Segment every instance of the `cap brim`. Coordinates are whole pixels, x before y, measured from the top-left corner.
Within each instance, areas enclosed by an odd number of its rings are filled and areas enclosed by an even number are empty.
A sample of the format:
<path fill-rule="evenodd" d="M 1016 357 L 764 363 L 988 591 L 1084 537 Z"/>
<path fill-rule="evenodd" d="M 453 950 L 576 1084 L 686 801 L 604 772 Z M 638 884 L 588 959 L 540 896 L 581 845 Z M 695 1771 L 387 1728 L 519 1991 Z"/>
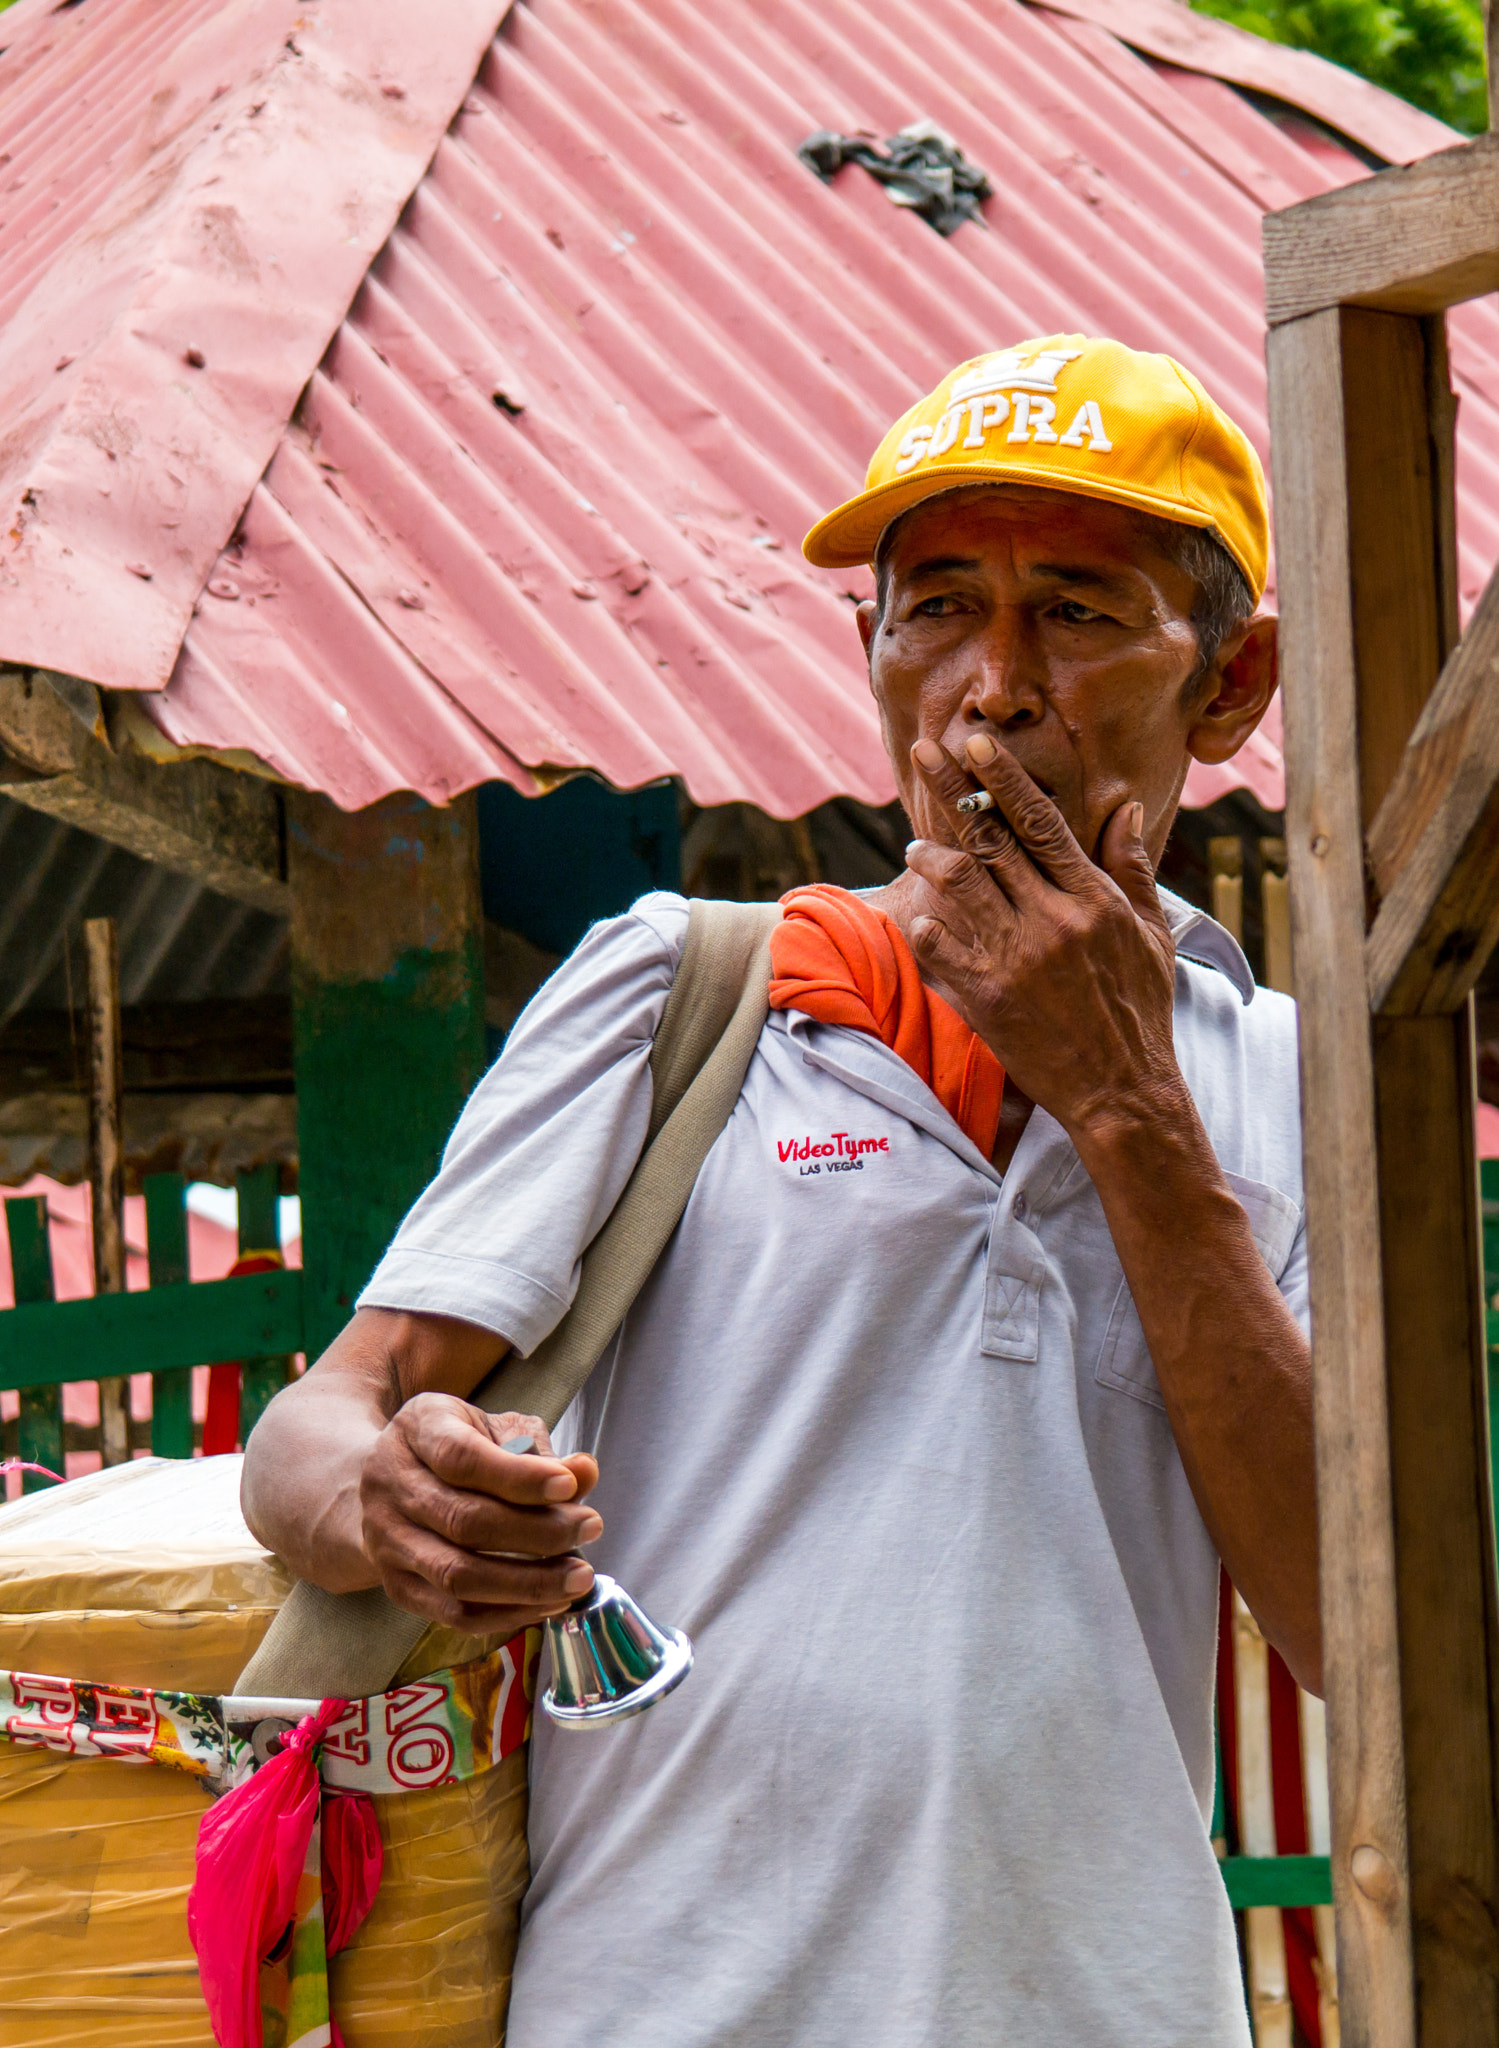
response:
<path fill-rule="evenodd" d="M 917 476 L 902 477 L 870 488 L 833 510 L 814 525 L 803 541 L 804 557 L 818 567 L 839 568 L 871 563 L 881 534 L 894 519 L 924 500 L 960 488 L 1016 483 L 1122 504 L 1180 523 L 1205 528 L 1214 524 L 1210 514 L 1190 515 L 1177 501 L 1135 486 L 1098 482 L 1019 463 L 992 467 L 971 463 L 934 465 Z M 1256 577 L 1239 561 L 1253 589 Z"/>

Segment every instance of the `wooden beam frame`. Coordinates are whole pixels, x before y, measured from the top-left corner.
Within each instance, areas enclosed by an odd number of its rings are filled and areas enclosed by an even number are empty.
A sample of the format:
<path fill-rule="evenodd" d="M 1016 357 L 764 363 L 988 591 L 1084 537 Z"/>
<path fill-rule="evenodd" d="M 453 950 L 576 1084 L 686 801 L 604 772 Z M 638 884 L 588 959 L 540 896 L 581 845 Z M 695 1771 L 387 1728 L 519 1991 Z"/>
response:
<path fill-rule="evenodd" d="M 1457 637 L 1452 466 L 1454 413 L 1445 351 L 1445 307 L 1499 284 L 1499 142 L 1492 136 L 1266 218 L 1265 248 L 1288 781 L 1287 831 L 1301 1043 L 1335 1895 L 1343 2040 L 1364 2048 L 1455 2048 L 1499 2042 L 1499 1617 L 1489 1465 L 1470 992 L 1499 932 L 1499 590 L 1490 589 L 1461 643 Z"/>
<path fill-rule="evenodd" d="M 138 1093 L 192 1095 L 224 1090 L 248 1094 L 292 1091 L 292 1029 L 290 996 L 275 993 L 246 997 L 150 1002 L 122 1007 L 123 1088 L 127 1098 Z M 0 1026 L 0 1101 L 36 1091 L 79 1092 L 86 1086 L 80 1050 L 54 1010 L 26 1007 Z"/>
<path fill-rule="evenodd" d="M 1391 1014 L 1430 1014 L 1454 1007 L 1471 991 L 1499 933 L 1499 777 L 1499 577 L 1497 571 L 1416 724 L 1398 771 L 1368 830 L 1370 880 L 1382 900 L 1365 948 L 1371 1008 Z"/>
<path fill-rule="evenodd" d="M 1441 314 L 1459 302 L 1499 288 L 1499 137 L 1490 135 L 1265 217 L 1266 315 L 1272 327 L 1336 305 L 1358 305 L 1406 314 Z"/>
<path fill-rule="evenodd" d="M 0 790 L 17 801 L 61 819 L 146 859 L 191 876 L 225 895 L 263 909 L 287 915 L 282 794 L 277 784 L 203 758 L 162 763 L 109 746 L 93 687 L 36 671 L 0 671 Z"/>

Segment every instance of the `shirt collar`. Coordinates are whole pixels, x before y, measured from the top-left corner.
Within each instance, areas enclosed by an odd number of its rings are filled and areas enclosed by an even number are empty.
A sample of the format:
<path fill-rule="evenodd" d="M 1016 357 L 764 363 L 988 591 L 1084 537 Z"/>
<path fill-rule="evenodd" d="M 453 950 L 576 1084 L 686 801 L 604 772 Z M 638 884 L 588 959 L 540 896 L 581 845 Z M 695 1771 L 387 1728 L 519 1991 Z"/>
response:
<path fill-rule="evenodd" d="M 1158 884 L 1158 894 L 1177 952 L 1181 957 L 1222 972 L 1234 985 L 1246 1006 L 1253 1000 L 1256 990 L 1252 972 L 1243 951 L 1227 930 L 1205 913 Z"/>

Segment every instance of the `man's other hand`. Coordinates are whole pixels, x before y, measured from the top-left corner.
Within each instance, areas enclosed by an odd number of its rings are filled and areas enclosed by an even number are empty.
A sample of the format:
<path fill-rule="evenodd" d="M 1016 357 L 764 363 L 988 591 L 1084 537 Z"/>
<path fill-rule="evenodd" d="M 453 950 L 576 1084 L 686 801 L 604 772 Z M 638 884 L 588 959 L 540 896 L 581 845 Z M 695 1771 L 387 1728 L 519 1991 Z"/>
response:
<path fill-rule="evenodd" d="M 1136 803 L 1121 802 L 1103 831 L 1098 866 L 1084 853 L 1060 811 L 1005 748 L 983 734 L 970 742 L 961 765 L 931 739 L 913 747 L 913 763 L 945 821 L 953 843 L 914 842 L 906 863 L 923 885 L 908 934 L 921 968 L 952 997 L 970 1025 L 996 1054 L 1016 1086 L 1053 1115 L 1081 1147 L 1115 1121 L 1168 1116 L 1185 1106 L 1186 1092 L 1175 1058 L 1173 1034 L 1174 944 L 1156 890 Z M 977 782 L 994 800 L 989 811 L 964 815 L 956 806 Z"/>
<path fill-rule="evenodd" d="M 364 1551 L 390 1599 L 413 1613 L 474 1635 L 511 1634 L 563 1611 L 592 1585 L 593 1569 L 574 1552 L 603 1533 L 601 1517 L 583 1499 L 599 1478 L 595 1460 L 586 1454 L 556 1459 L 546 1429 L 537 1417 L 511 1413 L 491 1415 L 452 1394 L 422 1391 L 406 1402 L 387 1423 L 364 1461 L 359 1491 Z M 518 1436 L 531 1436 L 537 1452 L 517 1455 L 500 1447 Z"/>

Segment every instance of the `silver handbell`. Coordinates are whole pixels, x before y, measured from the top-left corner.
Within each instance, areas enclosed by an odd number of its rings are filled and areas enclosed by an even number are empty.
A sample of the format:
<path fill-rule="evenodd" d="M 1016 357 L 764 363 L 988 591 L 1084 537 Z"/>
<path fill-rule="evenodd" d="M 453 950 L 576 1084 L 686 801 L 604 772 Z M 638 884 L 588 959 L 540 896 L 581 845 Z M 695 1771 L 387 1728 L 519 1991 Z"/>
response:
<path fill-rule="evenodd" d="M 616 1580 L 598 1572 L 590 1589 L 565 1613 L 546 1622 L 546 1638 L 551 1651 L 553 1682 L 543 1694 L 542 1707 L 560 1727 L 599 1728 L 645 1711 L 681 1683 L 691 1670 L 694 1650 L 682 1630 L 658 1628 Z"/>
<path fill-rule="evenodd" d="M 565 1728 L 600 1728 L 641 1713 L 675 1689 L 690 1673 L 694 1655 L 690 1639 L 680 1629 L 660 1629 L 614 1579 L 596 1572 L 592 1587 L 561 1615 L 549 1619 L 544 1626 L 552 1663 L 552 1682 L 543 1693 L 541 1706 L 553 1721 Z M 501 1448 L 522 1456 L 535 1451 L 532 1437 L 516 1437 Z"/>

